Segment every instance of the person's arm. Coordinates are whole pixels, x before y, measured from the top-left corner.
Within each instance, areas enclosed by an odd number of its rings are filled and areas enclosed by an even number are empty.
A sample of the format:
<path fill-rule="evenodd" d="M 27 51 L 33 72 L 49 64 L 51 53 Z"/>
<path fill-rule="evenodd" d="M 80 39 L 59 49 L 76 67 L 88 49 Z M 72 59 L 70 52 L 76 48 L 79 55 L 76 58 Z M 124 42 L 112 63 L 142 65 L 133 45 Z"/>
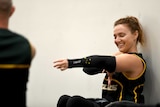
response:
<path fill-rule="evenodd" d="M 107 73 L 109 75 L 107 76 L 111 76 L 111 74 L 105 70 L 104 69 L 100 69 L 95 67 L 83 67 L 83 70 L 86 74 L 93 75 L 100 73 Z M 121 52 L 117 52 L 112 56 L 116 56 L 124 53 Z"/>
<path fill-rule="evenodd" d="M 36 51 L 35 47 L 30 43 L 31 51 L 31 58 L 33 59 L 35 57 Z"/>
<path fill-rule="evenodd" d="M 85 58 L 75 59 L 71 59 L 59 60 L 54 62 L 54 67 L 56 67 L 58 69 L 64 70 L 68 68 L 81 67 L 95 67 L 99 69 L 104 69 L 110 72 L 114 72 L 116 67 L 116 61 L 115 56 L 101 56 L 96 55 L 92 56 L 89 56 Z"/>

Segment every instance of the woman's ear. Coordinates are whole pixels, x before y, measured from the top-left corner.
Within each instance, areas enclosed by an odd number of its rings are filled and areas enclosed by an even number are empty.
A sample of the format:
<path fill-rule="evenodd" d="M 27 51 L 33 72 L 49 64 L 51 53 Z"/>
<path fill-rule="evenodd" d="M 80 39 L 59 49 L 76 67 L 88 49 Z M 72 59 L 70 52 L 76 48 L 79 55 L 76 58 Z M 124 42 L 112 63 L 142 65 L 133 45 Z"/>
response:
<path fill-rule="evenodd" d="M 136 30 L 134 33 L 135 40 L 139 39 L 138 38 L 139 32 Z"/>

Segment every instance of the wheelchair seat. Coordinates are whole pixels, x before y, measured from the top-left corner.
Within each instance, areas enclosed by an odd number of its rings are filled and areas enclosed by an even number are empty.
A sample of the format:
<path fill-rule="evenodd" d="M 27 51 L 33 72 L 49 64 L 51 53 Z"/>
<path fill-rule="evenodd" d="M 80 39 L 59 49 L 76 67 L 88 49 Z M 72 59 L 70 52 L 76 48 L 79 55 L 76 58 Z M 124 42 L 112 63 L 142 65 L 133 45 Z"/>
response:
<path fill-rule="evenodd" d="M 142 104 L 135 103 L 131 101 L 114 101 L 116 102 L 112 102 L 105 106 L 106 107 L 160 107 L 160 104 L 159 103 L 154 105 L 150 105 Z"/>
<path fill-rule="evenodd" d="M 124 101 L 126 100 L 122 101 L 116 101 L 112 102 L 105 106 L 106 107 L 131 107 L 129 106 L 134 107 L 139 105 L 141 105 L 134 102 L 130 101 Z"/>

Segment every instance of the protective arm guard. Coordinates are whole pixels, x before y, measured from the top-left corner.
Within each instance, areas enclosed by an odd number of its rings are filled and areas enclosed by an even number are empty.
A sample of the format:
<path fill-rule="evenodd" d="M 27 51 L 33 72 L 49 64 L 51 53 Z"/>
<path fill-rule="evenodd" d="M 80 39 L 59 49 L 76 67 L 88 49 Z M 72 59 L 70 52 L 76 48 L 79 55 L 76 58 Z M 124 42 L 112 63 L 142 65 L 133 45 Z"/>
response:
<path fill-rule="evenodd" d="M 105 69 L 106 70 L 109 72 L 114 72 L 116 67 L 116 61 L 115 56 L 101 56 L 95 55 L 93 56 L 89 56 L 85 58 L 77 59 L 68 59 L 69 64 L 68 68 L 79 67 L 84 67 L 93 68 L 91 69 L 95 68 L 100 69 L 97 71 Z"/>
<path fill-rule="evenodd" d="M 93 75 L 100 73 L 102 73 L 103 69 L 101 69 L 94 67 L 83 67 L 83 70 L 86 74 Z"/>

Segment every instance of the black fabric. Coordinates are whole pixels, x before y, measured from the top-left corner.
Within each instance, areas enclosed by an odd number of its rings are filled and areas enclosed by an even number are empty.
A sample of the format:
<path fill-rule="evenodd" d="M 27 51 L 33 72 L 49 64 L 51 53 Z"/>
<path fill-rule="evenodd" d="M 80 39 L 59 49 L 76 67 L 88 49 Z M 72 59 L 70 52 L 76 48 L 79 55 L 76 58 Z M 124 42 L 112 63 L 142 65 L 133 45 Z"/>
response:
<path fill-rule="evenodd" d="M 86 99 L 94 102 L 97 103 L 100 107 L 104 107 L 110 103 L 111 102 L 104 98 L 88 98 Z"/>
<path fill-rule="evenodd" d="M 100 73 L 102 73 L 103 69 L 98 68 L 94 67 L 83 67 L 83 71 L 87 74 L 90 75 L 94 75 Z"/>
<path fill-rule="evenodd" d="M 80 96 L 73 96 L 73 97 L 66 95 L 64 95 L 60 97 L 57 104 L 57 107 L 160 107 L 160 103 L 156 104 L 139 104 L 131 101 L 127 101 L 123 100 L 124 101 L 118 101 L 110 102 L 107 100 L 103 98 L 102 99 L 100 98 L 87 98 L 87 99 Z"/>
<path fill-rule="evenodd" d="M 93 67 L 100 69 L 105 69 L 109 72 L 114 72 L 116 67 L 116 61 L 115 56 L 106 56 L 92 55 L 94 56 L 89 56 L 85 58 L 77 59 L 68 59 L 69 64 L 69 68 L 78 67 L 90 67 L 88 68 Z"/>
<path fill-rule="evenodd" d="M 102 94 L 102 98 L 106 98 L 108 100 L 112 102 L 116 101 L 120 101 L 124 100 L 131 101 L 138 103 L 144 103 L 143 86 L 144 86 L 145 78 L 146 64 L 141 53 L 128 53 L 131 54 L 137 55 L 137 57 L 141 60 L 143 65 L 144 65 L 144 68 L 141 75 L 140 75 L 135 78 L 131 78 L 133 79 L 128 78 L 124 73 L 120 72 L 114 72 L 113 76 L 112 74 L 112 78 L 111 85 L 112 89 L 114 88 L 115 90 L 112 90 L 108 89 L 108 76 L 106 75 L 103 82 Z"/>
<path fill-rule="evenodd" d="M 67 102 L 71 97 L 67 95 L 64 95 L 60 97 L 57 104 L 57 107 L 66 107 Z"/>
<path fill-rule="evenodd" d="M 12 64 L 10 63 L 17 64 L 30 64 L 31 60 L 31 50 L 30 45 L 27 39 L 20 35 L 16 33 L 14 33 L 6 29 L 0 29 L 0 64 Z"/>
<path fill-rule="evenodd" d="M 0 29 L 0 87 L 0 104 L 4 106 L 2 107 L 26 107 L 26 97 L 27 85 L 29 73 L 29 69 L 31 61 L 31 48 L 29 43 L 27 39 L 20 35 L 12 32 L 6 29 Z"/>
<path fill-rule="evenodd" d="M 116 102 L 111 102 L 111 103 L 105 106 L 106 107 L 160 107 L 160 105 L 158 104 L 141 104 L 135 103 L 131 101 L 114 101 Z"/>
<path fill-rule="evenodd" d="M 66 95 L 64 95 L 60 97 L 57 104 L 57 107 L 102 107 L 96 103 L 95 100 L 91 99 L 93 100 L 90 99 L 87 99 L 83 97 L 79 96 L 73 96 L 73 97 Z"/>
<path fill-rule="evenodd" d="M 19 69 L 15 69 L 11 71 L 9 70 L 0 70 L 0 86 L 1 84 L 0 92 L 0 96 L 1 100 L 0 101 L 0 105 L 4 105 L 4 107 L 26 107 L 26 92 L 27 88 L 26 86 L 28 79 L 28 70 L 23 70 L 23 72 Z"/>

